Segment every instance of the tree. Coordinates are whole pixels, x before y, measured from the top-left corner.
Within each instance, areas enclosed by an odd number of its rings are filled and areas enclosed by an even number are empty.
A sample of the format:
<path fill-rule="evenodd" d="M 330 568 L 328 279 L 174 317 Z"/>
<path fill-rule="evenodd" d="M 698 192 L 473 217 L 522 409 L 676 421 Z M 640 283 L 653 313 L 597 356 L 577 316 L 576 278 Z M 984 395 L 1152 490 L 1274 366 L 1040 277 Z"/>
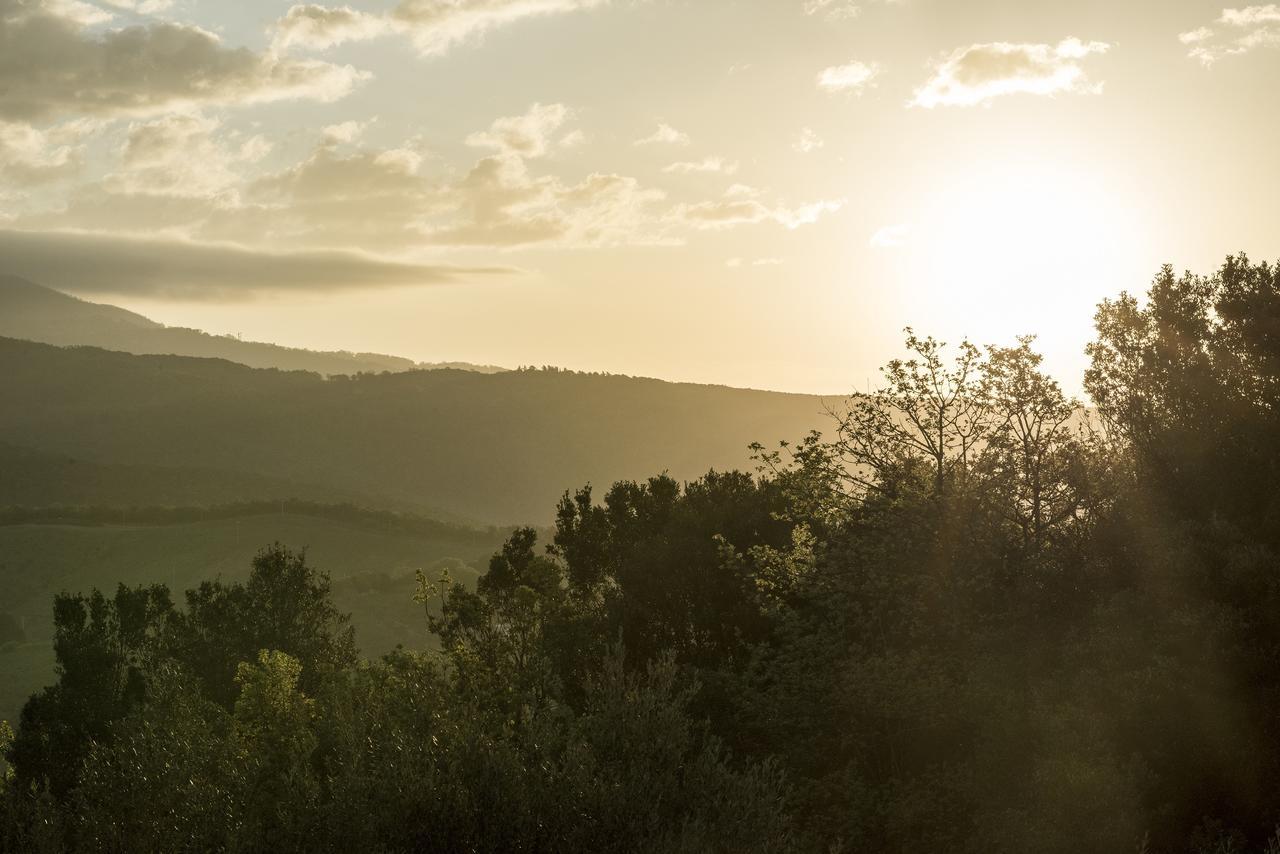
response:
<path fill-rule="evenodd" d="M 950 366 L 944 361 L 945 344 L 930 337 L 921 338 L 907 327 L 905 344 L 912 357 L 890 361 L 882 371 L 887 385 L 870 395 L 854 397 L 844 413 L 838 413 L 834 448 L 847 470 L 846 479 L 858 493 L 879 489 L 922 468 L 928 472 L 934 494 L 941 495 L 950 483 L 964 483 L 974 459 L 975 452 L 987 437 L 990 426 L 987 405 L 981 393 L 982 352 L 968 341 L 962 341 Z"/>
<path fill-rule="evenodd" d="M 87 851 L 203 851 L 224 849 L 235 828 L 242 823 L 242 800 L 234 782 L 241 766 L 227 748 L 232 727 L 230 716 L 224 709 L 200 696 L 199 685 L 178 668 L 167 666 L 151 676 L 148 702 L 113 724 L 111 738 L 94 744 L 79 772 L 73 799 L 75 837 L 80 848 Z"/>
<path fill-rule="evenodd" d="M 554 677 L 552 652 L 549 646 L 549 626 L 564 607 L 562 568 L 549 558 L 535 554 L 537 533 L 529 527 L 516 530 L 491 561 L 488 572 L 479 580 L 475 592 L 451 583 L 446 574 L 434 585 L 420 572 L 415 600 L 426 606 L 437 596 L 441 601 L 439 618 L 427 611 L 428 627 L 440 638 L 460 677 L 480 690 L 500 692 L 508 696 L 545 698 Z"/>
<path fill-rule="evenodd" d="M 330 576 L 307 565 L 305 552 L 295 552 L 277 543 L 257 553 L 247 583 L 228 584 L 207 581 L 186 594 L 186 610 L 175 617 L 171 642 L 174 655 L 202 680 L 208 696 L 230 709 L 239 693 L 236 679 L 240 663 L 255 660 L 260 650 L 269 649 L 286 653 L 301 662 L 301 683 L 305 690 L 314 690 L 324 676 L 355 664 L 357 653 L 349 616 L 339 612 L 330 601 Z"/>
<path fill-rule="evenodd" d="M 233 835 L 243 840 L 238 848 L 274 850 L 300 850 L 307 845 L 308 827 L 320 793 L 312 762 L 319 741 L 312 727 L 316 713 L 315 702 L 300 691 L 301 661 L 285 653 L 266 649 L 260 651 L 255 662 L 240 662 L 235 680 L 240 690 L 232 715 L 233 727 L 229 745 L 236 772 L 235 782 L 241 820 Z"/>
<path fill-rule="evenodd" d="M 110 725 L 146 700 L 146 672 L 161 652 L 162 639 L 174 612 L 168 589 L 162 586 L 128 588 L 121 584 L 111 600 L 95 589 L 89 596 L 62 594 L 54 599 L 54 645 L 58 683 L 28 700 L 22 711 L 19 729 L 8 755 L 21 788 L 48 786 L 56 797 L 63 800 L 72 788 L 80 765 L 92 744 L 110 739 Z"/>
<path fill-rule="evenodd" d="M 991 423 L 979 456 L 983 479 L 999 486 L 1006 499 L 1006 514 L 1021 535 L 1023 547 L 1038 551 L 1058 526 L 1074 518 L 1083 505 L 1084 484 L 1080 435 L 1083 428 L 1083 409 L 1078 401 L 1066 398 L 1057 382 L 1040 371 L 1042 357 L 1030 348 L 1034 337 L 1026 336 L 1014 347 L 989 347 L 987 360 L 982 367 L 981 392 Z"/>
<path fill-rule="evenodd" d="M 723 661 L 741 653 L 765 628 L 753 578 L 721 559 L 721 539 L 743 550 L 762 544 L 785 549 L 790 543 L 794 523 L 786 519 L 782 492 L 774 484 L 741 472 L 713 472 L 682 486 L 666 475 L 638 482 L 618 482 L 608 491 L 601 506 L 593 505 L 589 487 L 560 502 L 552 554 L 564 562 L 570 595 L 596 623 L 595 637 L 620 640 L 635 662 L 648 662 L 667 649 L 683 664 L 699 665 Z"/>

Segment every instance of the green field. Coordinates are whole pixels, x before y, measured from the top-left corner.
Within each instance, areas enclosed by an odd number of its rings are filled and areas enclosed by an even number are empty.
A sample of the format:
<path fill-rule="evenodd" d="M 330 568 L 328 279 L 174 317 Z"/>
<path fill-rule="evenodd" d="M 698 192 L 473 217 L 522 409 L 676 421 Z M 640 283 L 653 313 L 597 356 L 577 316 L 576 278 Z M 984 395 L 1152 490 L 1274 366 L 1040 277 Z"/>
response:
<path fill-rule="evenodd" d="M 117 584 L 166 583 L 176 595 L 206 579 L 244 580 L 256 550 L 276 540 L 295 549 L 306 547 L 311 565 L 331 573 L 337 607 L 352 614 L 359 644 L 366 655 L 376 656 L 400 644 L 422 647 L 429 643 L 422 609 L 411 601 L 416 568 L 434 573 L 447 564 L 454 579 L 473 584 L 479 568 L 502 543 L 504 531 L 445 530 L 431 533 L 381 530 L 375 525 L 295 513 L 246 516 L 170 525 L 94 525 L 30 524 L 0 526 L 0 610 L 20 618 L 27 642 L 0 648 L 0 719 L 14 720 L 27 696 L 53 680 L 51 598 L 60 591 L 113 590 Z"/>

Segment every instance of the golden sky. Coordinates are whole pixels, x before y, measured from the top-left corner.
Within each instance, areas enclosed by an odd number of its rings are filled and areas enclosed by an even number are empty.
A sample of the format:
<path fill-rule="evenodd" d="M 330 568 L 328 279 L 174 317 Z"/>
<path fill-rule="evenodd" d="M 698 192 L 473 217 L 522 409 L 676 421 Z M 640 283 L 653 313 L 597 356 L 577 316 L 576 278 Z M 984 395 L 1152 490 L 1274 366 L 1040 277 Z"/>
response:
<path fill-rule="evenodd" d="M 1067 388 L 1077 388 L 1094 305 L 1122 289 L 1142 290 L 1161 263 L 1204 271 L 1241 249 L 1260 259 L 1279 256 L 1280 4 L 1233 7 L 1193 0 L 1047 2 L 1012 0 L 404 0 L 313 6 L 263 0 L 0 0 L 0 269 L 176 324 L 300 346 L 382 351 L 423 359 L 565 367 L 828 394 L 866 387 L 910 325 L 944 339 L 1006 344 L 1030 331 Z"/>

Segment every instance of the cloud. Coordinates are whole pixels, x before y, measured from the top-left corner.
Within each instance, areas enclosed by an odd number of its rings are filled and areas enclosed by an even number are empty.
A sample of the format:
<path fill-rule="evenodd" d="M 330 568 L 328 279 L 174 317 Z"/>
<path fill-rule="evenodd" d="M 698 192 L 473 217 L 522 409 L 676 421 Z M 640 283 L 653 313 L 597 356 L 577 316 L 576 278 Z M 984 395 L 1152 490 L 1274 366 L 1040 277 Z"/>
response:
<path fill-rule="evenodd" d="M 817 77 L 817 84 L 820 89 L 829 92 L 848 92 L 861 93 L 882 71 L 877 63 L 864 63 L 857 60 L 844 65 L 825 68 Z"/>
<path fill-rule="evenodd" d="M 330 7 L 313 4 L 300 4 L 290 7 L 274 28 L 273 48 L 278 51 L 285 51 L 297 47 L 308 50 L 324 50 L 346 42 L 367 40 L 392 31 L 394 27 L 389 19 L 376 15 L 355 10 L 348 6 Z"/>
<path fill-rule="evenodd" d="M 80 0 L 44 0 L 42 5 L 44 10 L 51 15 L 67 19 L 81 26 L 93 26 L 109 22 L 116 18 L 114 14 L 99 7 Z"/>
<path fill-rule="evenodd" d="M 360 253 L 343 251 L 263 252 L 230 245 L 206 244 L 176 240 L 122 238 L 96 234 L 0 230 L 0 255 L 5 258 L 6 271 L 57 288 L 80 293 L 130 294 L 192 300 L 238 300 L 263 292 L 291 291 L 335 291 L 438 284 L 479 277 L 519 272 L 509 267 L 476 268 L 419 264 L 391 261 Z"/>
<path fill-rule="evenodd" d="M 83 168 L 84 142 L 98 130 L 98 123 L 83 119 L 64 123 L 42 130 L 26 123 L 0 121 L 0 183 L 16 187 L 28 187 L 53 182 L 74 176 Z"/>
<path fill-rule="evenodd" d="M 582 11 L 607 5 L 611 0 L 403 0 L 391 14 L 397 25 L 407 31 L 415 46 L 424 55 L 438 55 L 446 52 L 455 45 L 481 37 L 491 30 L 523 19 Z"/>
<path fill-rule="evenodd" d="M 752 260 L 747 260 L 739 257 L 731 258 L 726 261 L 726 266 L 732 269 L 736 269 L 746 267 L 752 267 L 756 268 L 778 266 L 782 265 L 784 262 L 782 258 L 770 257 L 759 258 Z"/>
<path fill-rule="evenodd" d="M 895 249 L 905 246 L 912 227 L 904 223 L 882 227 L 871 237 L 869 244 L 872 248 L 889 249 Z"/>
<path fill-rule="evenodd" d="M 856 17 L 860 14 L 861 9 L 857 3 L 850 0 L 805 0 L 802 8 L 806 15 L 816 15 L 820 14 L 832 20 L 848 19 Z"/>
<path fill-rule="evenodd" d="M 435 56 L 444 54 L 457 45 L 479 39 L 490 31 L 523 19 L 570 13 L 607 5 L 612 0 L 402 0 L 391 11 L 380 15 L 362 12 L 347 6 L 332 7 L 314 4 L 298 4 L 291 7 L 275 26 L 275 47 L 281 51 L 296 47 L 309 50 L 322 50 L 348 42 L 367 40 L 394 32 L 408 36 L 422 56 Z"/>
<path fill-rule="evenodd" d="M 369 126 L 376 121 L 376 117 L 363 122 L 351 120 L 327 126 L 322 129 L 322 137 L 326 142 L 335 144 L 346 143 L 353 143 L 360 139 Z"/>
<path fill-rule="evenodd" d="M 120 9 L 148 15 L 167 10 L 174 5 L 174 0 L 99 0 L 107 5 Z"/>
<path fill-rule="evenodd" d="M 432 160 L 436 172 L 428 172 L 421 140 L 413 137 L 393 147 L 371 147 L 361 142 L 362 123 L 354 121 L 324 127 L 310 152 L 290 166 L 266 172 L 257 164 L 272 150 L 266 138 L 228 129 L 218 116 L 192 111 L 118 124 L 119 144 L 105 150 L 117 159 L 93 180 L 72 185 L 53 205 L 6 198 L 3 223 L 26 232 L 88 232 L 126 237 L 159 236 L 186 244 L 228 244 L 298 251 L 352 245 L 391 256 L 419 252 L 431 247 L 510 249 L 536 247 L 568 248 L 676 244 L 695 231 L 769 222 L 794 230 L 840 208 L 842 201 L 820 201 L 797 206 L 765 203 L 759 190 L 738 184 L 714 200 L 684 199 L 673 205 L 663 190 L 626 175 L 602 170 L 574 179 L 545 171 L 543 158 L 575 140 L 563 130 L 572 112 L 563 104 L 535 104 L 521 114 L 499 118 L 465 140 L 482 151 L 470 166 L 457 173 Z M 4 160 L 47 178 L 73 173 L 80 158 L 71 131 L 68 127 L 38 131 L 25 125 L 3 140 L 22 156 Z M 668 167 L 668 171 L 728 175 L 738 166 L 719 157 Z"/>
<path fill-rule="evenodd" d="M 238 205 L 211 209 L 195 232 L 205 238 L 248 242 L 259 238 L 280 245 L 304 246 L 325 245 L 359 245 L 389 251 L 401 251 L 424 244 L 419 223 L 444 207 L 437 187 L 419 172 L 424 158 L 413 141 L 396 148 L 340 151 L 326 138 L 304 160 L 285 170 L 257 178 L 242 188 Z"/>
<path fill-rule="evenodd" d="M 1224 9 L 1218 22 L 1236 27 L 1255 26 L 1261 24 L 1269 24 L 1280 23 L 1280 5 L 1274 4 L 1270 4 L 1263 6 L 1251 6 L 1244 9 Z"/>
<path fill-rule="evenodd" d="M 737 185 L 723 199 L 676 206 L 669 217 L 673 220 L 685 226 L 700 230 L 725 230 L 741 226 L 773 222 L 792 230 L 817 222 L 822 216 L 839 211 L 845 205 L 845 200 L 827 200 L 815 202 L 792 208 L 782 205 L 768 206 L 749 193 L 742 191 L 751 189 Z"/>
<path fill-rule="evenodd" d="M 732 175 L 737 172 L 739 165 L 737 161 L 728 161 L 720 157 L 708 157 L 698 161 L 677 162 L 664 167 L 662 171 L 668 174 L 719 174 Z"/>
<path fill-rule="evenodd" d="M 432 177 L 422 174 L 424 158 L 416 139 L 388 149 L 338 146 L 328 133 L 303 160 L 288 168 L 249 179 L 245 168 L 264 152 L 255 138 L 224 132 L 216 121 L 199 115 L 176 115 L 130 125 L 115 171 L 68 193 L 61 208 L 31 212 L 14 218 L 13 226 L 27 230 L 84 230 L 139 234 L 160 232 L 193 241 L 217 241 L 298 249 L 355 245 L 391 254 L 434 246 L 490 247 L 652 245 L 672 242 L 660 205 L 666 194 L 626 176 L 598 171 L 574 182 L 533 171 L 531 163 L 564 140 L 557 132 L 569 110 L 535 105 L 523 115 L 496 120 L 487 131 L 471 136 L 471 143 L 491 150 L 460 175 Z M 356 132 L 342 127 L 341 136 Z"/>
<path fill-rule="evenodd" d="M 293 248 L 360 245 L 372 250 L 402 252 L 424 244 L 415 223 L 440 205 L 429 182 L 417 174 L 423 157 L 412 141 L 398 148 L 344 152 L 324 139 L 300 163 L 276 172 L 250 178 L 254 165 L 270 148 L 262 137 L 224 132 L 217 122 L 204 117 L 180 115 L 131 124 L 116 167 L 103 178 L 70 191 L 60 208 L 31 212 L 16 219 L 15 226 L 29 230 L 74 229 L 139 234 L 159 233 L 194 240 L 209 240 Z"/>
<path fill-rule="evenodd" d="M 105 189 L 118 194 L 153 194 L 205 198 L 216 197 L 239 185 L 243 179 L 237 167 L 257 161 L 270 152 L 272 146 L 264 137 L 256 136 L 246 139 L 236 135 L 220 134 L 220 121 L 198 114 L 179 113 L 148 121 L 133 122 L 129 125 L 122 153 L 120 170 L 107 175 L 102 182 Z"/>
<path fill-rule="evenodd" d="M 573 246 L 604 246 L 658 244 L 671 242 L 661 231 L 657 218 L 650 209 L 666 197 L 661 191 L 642 187 L 635 178 L 596 172 L 577 184 L 567 184 L 555 176 L 534 176 L 523 159 L 510 154 L 484 158 L 461 180 L 444 189 L 441 198 L 450 205 L 439 225 L 425 228 L 425 236 L 431 243 L 460 246 L 518 247 L 536 245 Z"/>
<path fill-rule="evenodd" d="M 691 140 L 688 134 L 676 129 L 666 123 L 661 123 L 652 135 L 637 140 L 632 144 L 636 146 L 655 145 L 669 145 L 686 146 L 690 144 Z"/>
<path fill-rule="evenodd" d="M 40 209 L 12 219 L 26 230 L 79 229 L 192 236 L 202 224 L 222 211 L 239 207 L 245 169 L 267 155 L 273 146 L 262 136 L 223 131 L 220 121 L 198 114 L 173 114 L 152 120 L 131 122 L 124 129 L 124 138 L 116 150 L 118 159 L 112 168 L 94 180 L 73 187 L 61 198 L 61 207 Z"/>
<path fill-rule="evenodd" d="M 808 154 L 814 151 L 821 149 L 825 146 L 825 142 L 812 128 L 804 127 L 795 140 L 792 145 L 793 150 L 803 154 Z"/>
<path fill-rule="evenodd" d="M 290 99 L 337 100 L 370 75 L 350 67 L 314 60 L 296 60 L 224 46 L 217 35 L 193 26 L 167 22 L 154 22 L 96 33 L 75 17 L 62 16 L 32 0 L 0 0 L 0 119 L 32 121 L 62 114 L 106 116 L 152 114 L 186 106 L 260 103 Z"/>
<path fill-rule="evenodd" d="M 1188 56 L 1200 62 L 1206 67 L 1210 67 L 1224 57 L 1244 54 L 1258 48 L 1280 47 L 1280 5 L 1269 4 L 1238 9 L 1226 7 L 1216 22 L 1222 29 L 1205 26 L 1179 35 L 1179 40 L 1190 47 Z"/>
<path fill-rule="evenodd" d="M 498 118 L 488 130 L 471 134 L 466 141 L 471 147 L 490 148 L 500 153 L 532 158 L 544 156 L 553 146 L 552 138 L 569 117 L 571 113 L 565 105 L 535 103 L 522 115 Z"/>
<path fill-rule="evenodd" d="M 971 106 L 986 103 L 996 97 L 1013 94 L 1054 95 L 1060 93 L 1098 94 L 1102 85 L 1091 83 L 1079 61 L 1086 57 L 1107 52 L 1111 45 L 1101 42 L 1085 42 L 1069 37 L 1056 45 L 999 43 L 977 44 L 958 49 L 936 66 L 933 76 L 915 93 L 910 105 L 931 108 L 938 106 Z"/>

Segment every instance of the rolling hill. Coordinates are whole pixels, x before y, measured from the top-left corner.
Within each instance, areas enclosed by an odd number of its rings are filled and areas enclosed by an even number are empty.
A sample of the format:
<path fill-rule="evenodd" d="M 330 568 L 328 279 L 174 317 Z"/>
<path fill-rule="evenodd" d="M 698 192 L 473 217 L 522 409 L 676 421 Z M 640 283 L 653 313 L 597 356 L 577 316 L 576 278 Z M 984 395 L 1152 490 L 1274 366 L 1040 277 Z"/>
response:
<path fill-rule="evenodd" d="M 481 373 L 447 369 L 349 377 L 253 368 L 223 360 L 170 356 L 141 356 L 86 347 L 67 348 L 0 338 L 0 441 L 44 455 L 71 457 L 96 467 L 143 466 L 149 471 L 198 468 L 237 483 L 252 478 L 308 484 L 320 491 L 298 496 L 361 495 L 369 506 L 427 510 L 492 524 L 549 521 L 560 493 L 589 482 L 604 488 L 616 480 L 642 478 L 664 471 L 679 479 L 749 465 L 748 443 L 797 438 L 826 423 L 823 398 L 554 370 Z M 181 498 L 192 504 L 225 500 L 224 486 L 195 483 Z M 43 501 L 74 504 L 75 498 L 49 491 Z"/>
<path fill-rule="evenodd" d="M 188 466 L 155 466 L 89 462 L 68 454 L 43 452 L 0 442 L 0 507 L 90 506 L 123 508 L 157 506 L 176 507 L 294 499 L 427 512 L 434 518 L 449 520 L 453 517 L 445 511 L 404 502 L 400 504 L 353 491 L 347 491 L 289 479 L 267 477 L 256 474 Z"/>

